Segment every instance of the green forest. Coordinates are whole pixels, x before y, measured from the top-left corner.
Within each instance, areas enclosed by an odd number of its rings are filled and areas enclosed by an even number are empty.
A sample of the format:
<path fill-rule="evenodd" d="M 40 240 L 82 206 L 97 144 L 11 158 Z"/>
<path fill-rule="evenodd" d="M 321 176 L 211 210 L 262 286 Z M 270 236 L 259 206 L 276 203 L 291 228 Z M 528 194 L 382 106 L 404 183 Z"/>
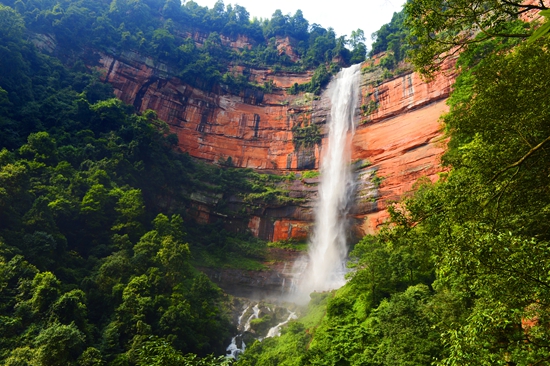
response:
<path fill-rule="evenodd" d="M 348 283 L 336 292 L 314 293 L 302 317 L 289 323 L 280 336 L 252 343 L 237 361 L 223 357 L 229 340 L 236 330 L 231 323 L 231 298 L 197 268 L 203 266 L 261 270 L 268 244 L 245 231 L 229 232 L 221 222 L 200 226 L 186 218 L 192 192 L 207 190 L 220 198 L 220 213 L 246 216 L 261 202 L 288 202 L 294 199 L 276 183 L 293 178 L 234 168 L 229 160 L 210 165 L 177 151 L 178 139 L 152 110 L 140 114 L 114 97 L 112 88 L 86 65 L 94 50 L 113 55 L 132 50 L 170 65 L 184 82 L 208 91 L 223 84 L 236 93 L 242 88 L 268 89 L 228 72 L 228 65 L 254 66 L 283 71 L 314 71 L 311 83 L 291 87 L 288 93 L 320 92 L 339 68 L 366 60 L 365 34 L 359 29 L 348 39 L 305 19 L 300 9 L 288 16 L 277 10 L 270 19 L 251 18 L 244 7 L 219 2 L 211 9 L 176 0 L 0 0 L 0 364 L 13 366 L 86 365 L 486 365 L 550 365 L 550 48 L 548 0 L 525 4 L 517 0 L 412 0 L 375 34 L 370 57 L 386 51 L 383 67 L 392 69 L 406 60 L 429 81 L 447 59 L 457 57 L 457 78 L 442 123 L 448 143 L 442 162 L 446 170 L 435 184 L 421 178 L 410 195 L 390 207 L 391 220 L 378 234 L 364 237 L 352 248 Z M 291 38 L 298 61 L 276 51 L 277 36 Z M 245 35 L 254 47 L 238 50 L 224 46 L 222 39 Z M 40 34 L 53 35 L 58 45 L 52 54 L 34 46 Z M 186 35 L 197 28 L 206 35 L 201 47 Z M 238 194 L 250 210 L 235 209 L 228 200 Z"/>

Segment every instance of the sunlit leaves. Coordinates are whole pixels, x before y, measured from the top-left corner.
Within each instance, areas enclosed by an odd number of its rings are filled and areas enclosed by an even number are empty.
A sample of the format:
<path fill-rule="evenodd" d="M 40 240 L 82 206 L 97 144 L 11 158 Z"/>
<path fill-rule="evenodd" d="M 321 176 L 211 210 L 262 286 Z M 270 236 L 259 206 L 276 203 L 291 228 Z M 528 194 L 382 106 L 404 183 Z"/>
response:
<path fill-rule="evenodd" d="M 547 34 L 550 30 L 550 23 L 548 20 L 550 17 L 550 10 L 544 10 L 539 12 L 539 14 L 547 18 L 546 22 L 543 25 L 536 29 L 536 30 L 531 36 L 528 41 L 528 43 L 532 43 L 534 42 L 541 37 Z"/>
<path fill-rule="evenodd" d="M 3 42 L 10 40 L 16 40 L 20 39 L 23 34 L 25 27 L 24 22 L 20 14 L 11 8 L 0 4 L 0 32 Z"/>

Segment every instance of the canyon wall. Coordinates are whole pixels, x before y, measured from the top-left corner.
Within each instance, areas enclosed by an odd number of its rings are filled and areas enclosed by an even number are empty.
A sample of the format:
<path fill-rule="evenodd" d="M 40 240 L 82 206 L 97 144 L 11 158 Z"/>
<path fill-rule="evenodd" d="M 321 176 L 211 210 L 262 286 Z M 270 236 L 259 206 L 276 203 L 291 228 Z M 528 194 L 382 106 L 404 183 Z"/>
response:
<path fill-rule="evenodd" d="M 423 176 L 435 181 L 443 169 L 440 164 L 440 158 L 444 151 L 446 145 L 439 116 L 448 111 L 446 101 L 456 76 L 455 59 L 448 59 L 440 72 L 431 82 L 424 82 L 417 73 L 408 72 L 380 82 L 380 70 L 376 69 L 364 75 L 362 89 L 364 112 L 352 143 L 352 159 L 361 161 L 366 167 L 359 170 L 357 206 L 354 211 L 360 234 L 373 233 L 388 217 L 386 209 L 388 203 L 394 202 L 411 190 L 414 183 Z"/>
<path fill-rule="evenodd" d="M 296 83 L 308 82 L 311 74 L 271 74 L 269 70 L 249 70 L 248 80 L 259 82 L 273 81 L 274 91 L 268 94 L 259 89 L 246 89 L 238 95 L 233 94 L 222 85 L 215 90 L 208 92 L 189 86 L 173 75 L 165 64 L 153 64 L 152 60 L 133 53 L 125 53 L 119 58 L 103 55 L 100 60 L 101 68 L 105 80 L 113 85 L 116 96 L 140 111 L 151 109 L 156 111 L 160 119 L 168 123 L 171 129 L 179 137 L 179 148 L 197 158 L 212 162 L 231 157 L 234 166 L 265 170 L 289 170 L 312 169 L 318 166 L 318 149 L 307 151 L 296 150 L 293 145 L 291 127 L 308 116 L 308 112 L 315 108 L 313 99 L 304 101 L 302 97 L 286 95 L 284 89 Z M 244 73 L 243 68 L 234 71 Z"/>
<path fill-rule="evenodd" d="M 181 82 L 167 66 L 129 51 L 117 57 L 100 55 L 99 68 L 105 81 L 113 85 L 117 97 L 141 111 L 152 108 L 179 138 L 179 149 L 199 159 L 214 163 L 231 159 L 233 165 L 278 174 L 318 169 L 326 139 L 326 123 L 331 101 L 324 94 L 319 97 L 310 94 L 290 95 L 285 91 L 294 84 L 310 81 L 311 73 L 287 73 L 236 67 L 230 71 L 247 76 L 248 80 L 259 85 L 268 84 L 269 88 L 248 88 L 237 93 L 222 85 L 207 92 Z M 439 75 L 430 83 L 423 82 L 417 74 L 409 72 L 384 80 L 380 69 L 369 67 L 363 71 L 361 87 L 362 100 L 357 109 L 357 131 L 351 142 L 358 181 L 357 203 L 353 211 L 358 236 L 373 231 L 387 218 L 385 209 L 389 201 L 396 200 L 409 190 L 418 178 L 425 175 L 434 180 L 442 169 L 438 162 L 444 148 L 439 118 L 446 110 L 445 100 L 448 96 L 454 77 L 454 64 L 451 60 Z M 303 198 L 303 204 L 266 206 L 253 210 L 240 226 L 244 225 L 258 237 L 274 241 L 292 238 L 302 239 L 306 237 L 313 219 L 313 208 L 318 179 L 301 179 L 298 172 L 298 178 L 283 184 L 292 197 Z M 306 145 L 296 143 L 295 128 L 314 124 L 319 126 L 322 139 L 320 144 Z M 200 199 L 194 199 L 194 216 L 199 220 L 205 222 L 217 219 L 211 204 Z"/>

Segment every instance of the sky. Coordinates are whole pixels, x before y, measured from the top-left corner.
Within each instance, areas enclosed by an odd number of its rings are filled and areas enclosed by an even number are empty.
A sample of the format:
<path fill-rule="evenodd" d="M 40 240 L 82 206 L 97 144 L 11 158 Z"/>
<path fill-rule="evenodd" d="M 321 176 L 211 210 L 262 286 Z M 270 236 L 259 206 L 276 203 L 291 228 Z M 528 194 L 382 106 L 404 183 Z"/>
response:
<path fill-rule="evenodd" d="M 371 40 L 371 34 L 390 21 L 394 12 L 399 12 L 406 0 L 287 0 L 224 0 L 224 5 L 237 4 L 245 7 L 250 14 L 250 18 L 269 18 L 279 8 L 283 14 L 293 15 L 298 9 L 302 10 L 304 18 L 308 20 L 310 24 L 316 23 L 325 28 L 332 27 L 338 37 L 344 35 L 349 36 L 353 30 L 362 29 L 365 35 L 367 46 L 370 50 Z M 211 8 L 218 0 L 194 0 L 197 4 Z"/>

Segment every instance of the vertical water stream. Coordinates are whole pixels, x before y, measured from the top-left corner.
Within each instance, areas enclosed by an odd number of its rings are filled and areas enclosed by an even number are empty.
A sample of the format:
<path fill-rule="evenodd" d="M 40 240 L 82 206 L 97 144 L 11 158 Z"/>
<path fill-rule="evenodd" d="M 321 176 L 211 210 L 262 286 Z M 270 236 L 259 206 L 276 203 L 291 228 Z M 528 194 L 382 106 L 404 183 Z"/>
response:
<path fill-rule="evenodd" d="M 350 167 L 351 157 L 350 146 L 352 137 L 355 131 L 354 118 L 358 104 L 360 71 L 360 65 L 354 65 L 347 69 L 343 69 L 329 85 L 328 91 L 332 104 L 329 122 L 328 143 L 321 161 L 321 181 L 319 187 L 319 199 L 316 210 L 316 220 L 308 251 L 308 264 L 300 279 L 300 283 L 297 290 L 300 295 L 306 297 L 305 301 L 309 300 L 309 293 L 316 291 L 324 291 L 341 287 L 345 281 L 344 277 L 346 270 L 346 258 L 348 253 L 347 236 L 348 221 L 347 216 L 353 199 L 354 183 Z"/>

